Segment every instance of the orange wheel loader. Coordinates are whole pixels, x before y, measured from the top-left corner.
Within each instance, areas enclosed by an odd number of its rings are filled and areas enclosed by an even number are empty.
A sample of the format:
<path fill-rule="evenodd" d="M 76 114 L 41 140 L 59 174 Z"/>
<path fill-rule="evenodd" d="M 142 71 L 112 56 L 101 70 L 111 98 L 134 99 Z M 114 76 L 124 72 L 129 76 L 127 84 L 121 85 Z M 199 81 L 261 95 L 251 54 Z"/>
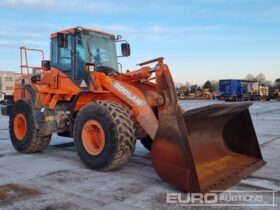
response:
<path fill-rule="evenodd" d="M 51 34 L 50 60 L 44 60 L 44 51 L 21 47 L 21 68 L 22 76 L 16 80 L 13 99 L 5 111 L 10 118 L 9 123 L 9 131 L 12 144 L 17 151 L 23 153 L 29 153 L 42 152 L 49 144 L 52 134 L 56 133 L 60 136 L 73 137 L 76 149 L 81 161 L 94 170 L 105 171 L 116 169 L 126 163 L 132 156 L 134 150 L 136 139 L 140 139 L 146 148 L 151 149 L 151 158 L 154 169 L 162 179 L 175 187 L 188 192 L 207 192 L 213 190 L 223 190 L 233 185 L 259 168 L 265 163 L 263 159 L 248 108 L 251 104 L 246 102 L 237 104 L 216 104 L 188 111 L 184 113 L 177 100 L 176 91 L 169 68 L 161 57 L 138 64 L 139 69 L 122 73 L 119 69 L 116 46 L 120 45 L 122 56 L 130 56 L 130 46 L 127 41 L 108 33 L 81 27 L 76 27 Z M 42 65 L 38 67 L 29 65 L 27 53 L 31 51 L 37 51 L 42 54 Z"/>

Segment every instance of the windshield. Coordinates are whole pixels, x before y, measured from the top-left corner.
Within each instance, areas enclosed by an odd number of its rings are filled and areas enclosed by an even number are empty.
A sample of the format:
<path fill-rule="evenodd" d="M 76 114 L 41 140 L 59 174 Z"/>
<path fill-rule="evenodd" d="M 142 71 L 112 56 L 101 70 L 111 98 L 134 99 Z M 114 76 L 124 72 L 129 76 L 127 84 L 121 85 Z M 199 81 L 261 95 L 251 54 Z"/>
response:
<path fill-rule="evenodd" d="M 87 62 L 93 63 L 97 66 L 106 66 L 112 68 L 117 71 L 118 71 L 117 57 L 115 41 L 113 36 L 108 35 L 94 32 L 84 31 L 82 33 L 83 46 L 84 44 L 85 48 Z"/>

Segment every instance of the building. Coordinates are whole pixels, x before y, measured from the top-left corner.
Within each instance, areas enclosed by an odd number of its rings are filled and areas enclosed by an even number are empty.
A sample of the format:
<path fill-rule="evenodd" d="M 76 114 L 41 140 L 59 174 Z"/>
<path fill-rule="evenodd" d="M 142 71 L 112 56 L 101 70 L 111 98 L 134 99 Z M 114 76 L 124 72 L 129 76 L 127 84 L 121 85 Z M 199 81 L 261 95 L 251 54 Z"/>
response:
<path fill-rule="evenodd" d="M 4 99 L 4 95 L 13 95 L 14 91 L 14 84 L 16 79 L 21 75 L 20 73 L 16 73 L 12 71 L 0 71 L 0 101 Z"/>

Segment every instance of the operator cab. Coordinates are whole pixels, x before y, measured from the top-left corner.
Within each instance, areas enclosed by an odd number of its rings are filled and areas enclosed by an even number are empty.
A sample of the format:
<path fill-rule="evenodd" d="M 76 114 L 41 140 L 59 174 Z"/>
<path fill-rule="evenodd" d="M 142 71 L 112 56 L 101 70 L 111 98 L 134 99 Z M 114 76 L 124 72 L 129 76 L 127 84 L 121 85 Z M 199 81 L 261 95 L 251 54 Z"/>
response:
<path fill-rule="evenodd" d="M 84 87 L 88 87 L 88 73 L 86 70 L 86 65 L 94 65 L 94 70 L 98 72 L 104 72 L 105 74 L 109 74 L 119 72 L 118 65 L 117 57 L 130 56 L 130 46 L 125 40 L 121 40 L 119 35 L 116 40 L 115 35 L 107 33 L 81 27 L 77 27 L 62 31 L 63 32 L 53 33 L 51 36 L 51 59 L 50 66 L 58 69 L 64 73 L 68 76 L 71 77 L 74 82 L 81 87 L 82 82 Z M 117 56 L 116 42 L 124 42 L 121 44 L 122 56 Z"/>

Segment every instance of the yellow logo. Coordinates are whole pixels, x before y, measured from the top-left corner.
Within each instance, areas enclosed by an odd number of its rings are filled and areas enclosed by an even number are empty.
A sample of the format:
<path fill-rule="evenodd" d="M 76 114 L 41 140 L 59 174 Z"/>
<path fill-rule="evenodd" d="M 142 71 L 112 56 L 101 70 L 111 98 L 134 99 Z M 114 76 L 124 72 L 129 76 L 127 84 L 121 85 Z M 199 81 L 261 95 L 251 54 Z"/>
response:
<path fill-rule="evenodd" d="M 109 83 L 111 84 L 113 82 L 112 78 L 107 76 L 105 80 Z"/>
<path fill-rule="evenodd" d="M 54 121 L 55 119 L 55 117 L 50 115 L 48 116 L 46 116 L 46 121 Z"/>

